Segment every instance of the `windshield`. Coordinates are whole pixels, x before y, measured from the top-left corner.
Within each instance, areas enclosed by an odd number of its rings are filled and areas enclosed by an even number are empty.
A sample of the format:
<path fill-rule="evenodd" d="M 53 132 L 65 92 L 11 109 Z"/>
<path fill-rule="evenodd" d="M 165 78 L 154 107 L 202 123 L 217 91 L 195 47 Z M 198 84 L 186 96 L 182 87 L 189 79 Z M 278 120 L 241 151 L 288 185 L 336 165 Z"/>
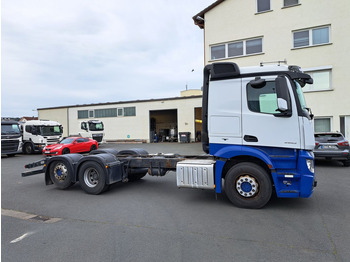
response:
<path fill-rule="evenodd" d="M 40 129 L 40 134 L 44 136 L 59 135 L 63 134 L 62 133 L 62 126 L 58 126 L 59 125 L 55 126 L 41 126 Z"/>
<path fill-rule="evenodd" d="M 89 123 L 89 130 L 92 131 L 103 131 L 104 129 L 103 123 L 102 122 L 100 123 Z"/>
<path fill-rule="evenodd" d="M 298 82 L 296 81 L 294 81 L 294 82 L 296 86 L 296 90 L 300 103 L 301 107 L 303 110 L 308 112 L 308 109 L 306 105 L 305 99 L 303 93 L 302 88 Z"/>
<path fill-rule="evenodd" d="M 63 139 L 60 143 L 61 144 L 71 144 L 74 140 L 74 138 L 65 138 L 67 139 Z"/>
<path fill-rule="evenodd" d="M 11 134 L 20 134 L 20 132 L 19 125 L 17 124 L 2 124 L 1 127 L 1 133 L 2 135 Z"/>

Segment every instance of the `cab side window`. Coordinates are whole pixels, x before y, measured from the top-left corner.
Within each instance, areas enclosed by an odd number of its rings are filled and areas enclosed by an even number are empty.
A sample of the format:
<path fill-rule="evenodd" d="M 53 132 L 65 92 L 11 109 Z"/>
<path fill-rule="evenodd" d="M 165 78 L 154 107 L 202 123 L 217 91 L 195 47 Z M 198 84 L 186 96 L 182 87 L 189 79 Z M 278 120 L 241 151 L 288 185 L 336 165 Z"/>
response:
<path fill-rule="evenodd" d="M 265 86 L 257 88 L 253 87 L 249 84 L 247 86 L 247 92 L 248 106 L 249 110 L 253 111 L 253 112 L 269 114 L 276 114 L 278 106 L 277 105 L 277 98 L 275 82 L 273 81 L 267 81 L 265 85 Z"/>

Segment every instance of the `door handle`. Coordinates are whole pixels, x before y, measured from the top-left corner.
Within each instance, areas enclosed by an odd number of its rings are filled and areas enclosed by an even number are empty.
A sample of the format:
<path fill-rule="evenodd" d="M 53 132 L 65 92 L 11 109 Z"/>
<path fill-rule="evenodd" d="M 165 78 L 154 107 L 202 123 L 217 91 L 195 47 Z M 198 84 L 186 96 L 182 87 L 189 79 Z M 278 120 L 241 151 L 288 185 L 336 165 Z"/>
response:
<path fill-rule="evenodd" d="M 245 141 L 248 142 L 258 142 L 258 138 L 254 136 L 249 135 L 245 135 L 244 138 Z"/>

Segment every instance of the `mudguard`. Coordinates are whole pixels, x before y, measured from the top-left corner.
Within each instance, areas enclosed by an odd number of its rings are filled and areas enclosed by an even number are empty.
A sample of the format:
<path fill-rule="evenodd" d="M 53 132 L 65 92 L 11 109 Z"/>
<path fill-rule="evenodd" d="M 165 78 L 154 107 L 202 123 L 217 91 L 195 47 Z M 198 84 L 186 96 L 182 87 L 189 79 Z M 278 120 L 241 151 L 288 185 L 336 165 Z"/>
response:
<path fill-rule="evenodd" d="M 49 173 L 51 164 L 57 161 L 61 161 L 65 163 L 68 169 L 68 172 L 72 174 L 72 182 L 76 182 L 77 181 L 76 176 L 77 172 L 77 165 L 79 161 L 79 160 L 84 157 L 80 154 L 65 154 L 67 155 L 55 156 L 47 159 L 46 165 L 45 176 L 45 181 L 46 185 L 54 184 L 50 177 Z"/>
<path fill-rule="evenodd" d="M 98 163 L 103 169 L 105 173 L 106 177 L 106 184 L 113 184 L 113 183 L 122 181 L 126 178 L 126 174 L 124 166 L 124 163 L 119 160 L 114 154 L 110 153 L 98 153 L 100 154 L 96 154 L 85 156 L 78 161 L 76 172 L 75 179 L 78 180 L 78 175 L 80 171 L 80 168 L 83 163 L 90 162 L 92 161 Z"/>

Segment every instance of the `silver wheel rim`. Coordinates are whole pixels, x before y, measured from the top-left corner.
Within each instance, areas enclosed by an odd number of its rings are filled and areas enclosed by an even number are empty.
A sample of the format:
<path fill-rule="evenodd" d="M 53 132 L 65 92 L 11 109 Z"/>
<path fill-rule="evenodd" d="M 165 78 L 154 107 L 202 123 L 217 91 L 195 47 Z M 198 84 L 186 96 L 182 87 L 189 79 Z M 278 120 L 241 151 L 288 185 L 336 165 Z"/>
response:
<path fill-rule="evenodd" d="M 98 172 L 95 168 L 89 167 L 91 168 L 87 168 L 84 172 L 84 181 L 87 186 L 91 188 L 96 187 L 98 185 L 100 176 Z"/>
<path fill-rule="evenodd" d="M 54 171 L 54 175 L 57 180 L 57 181 L 61 182 L 65 180 L 66 179 L 68 175 L 68 171 L 66 166 L 62 163 L 58 163 L 55 167 L 53 173 Z"/>
<path fill-rule="evenodd" d="M 239 177 L 236 182 L 236 189 L 238 193 L 242 196 L 246 198 L 254 197 L 258 192 L 259 188 L 259 184 L 257 182 L 255 178 L 248 175 L 244 175 Z"/>

